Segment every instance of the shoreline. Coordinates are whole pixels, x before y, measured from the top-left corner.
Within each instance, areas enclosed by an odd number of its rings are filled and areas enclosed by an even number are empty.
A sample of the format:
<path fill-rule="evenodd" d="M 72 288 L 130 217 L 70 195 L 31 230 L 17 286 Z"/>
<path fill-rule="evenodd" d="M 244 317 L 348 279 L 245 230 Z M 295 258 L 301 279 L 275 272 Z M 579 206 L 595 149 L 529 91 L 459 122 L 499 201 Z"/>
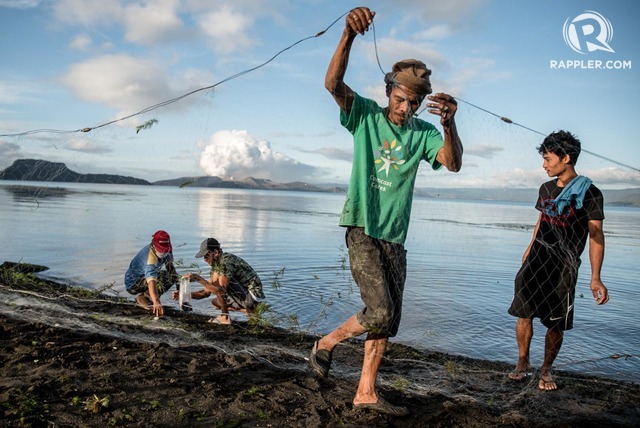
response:
<path fill-rule="evenodd" d="M 640 426 L 640 384 L 555 370 L 560 390 L 552 392 L 538 391 L 536 371 L 521 383 L 507 379 L 511 364 L 419 350 L 391 342 L 378 379 L 379 391 L 389 402 L 405 404 L 412 414 L 404 418 L 395 418 L 369 411 L 353 409 L 351 405 L 362 363 L 362 340 L 352 340 L 336 348 L 330 379 L 321 382 L 310 373 L 306 358 L 315 338 L 305 333 L 279 329 L 266 322 L 237 322 L 231 326 L 208 324 L 206 315 L 183 312 L 167 306 L 165 318 L 158 321 L 128 300 L 36 278 L 35 271 L 16 270 L 17 265 L 0 265 L 0 288 L 5 294 L 0 305 L 0 330 L 2 334 L 0 400 L 4 414 L 0 426 L 46 426 L 51 423 L 60 426 L 141 426 L 145 425 L 222 426 L 459 426 L 471 427 L 496 426 Z"/>

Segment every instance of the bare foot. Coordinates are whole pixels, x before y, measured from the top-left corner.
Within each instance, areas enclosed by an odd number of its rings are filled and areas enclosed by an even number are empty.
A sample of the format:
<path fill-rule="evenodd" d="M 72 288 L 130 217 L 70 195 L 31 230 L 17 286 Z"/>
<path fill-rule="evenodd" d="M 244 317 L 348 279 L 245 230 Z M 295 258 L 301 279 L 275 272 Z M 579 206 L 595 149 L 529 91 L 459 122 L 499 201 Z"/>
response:
<path fill-rule="evenodd" d="M 540 379 L 539 381 L 538 388 L 541 390 L 548 391 L 557 390 L 558 386 L 552 376 L 550 371 L 541 371 Z"/>
<path fill-rule="evenodd" d="M 141 294 L 136 297 L 136 302 L 138 306 L 150 312 L 153 308 L 153 304 L 150 299 L 145 296 L 144 294 Z"/>
<path fill-rule="evenodd" d="M 527 378 L 530 374 L 529 372 L 516 369 L 515 370 L 508 374 L 509 379 L 516 381 L 521 381 Z"/>
<path fill-rule="evenodd" d="M 521 381 L 528 377 L 530 373 L 531 368 L 527 361 L 518 361 L 517 365 L 512 372 L 508 374 L 509 379 L 516 381 Z"/>
<path fill-rule="evenodd" d="M 221 315 L 220 315 L 216 318 L 212 318 L 207 322 L 217 324 L 229 325 L 231 324 L 231 320 L 228 314 L 223 314 Z"/>

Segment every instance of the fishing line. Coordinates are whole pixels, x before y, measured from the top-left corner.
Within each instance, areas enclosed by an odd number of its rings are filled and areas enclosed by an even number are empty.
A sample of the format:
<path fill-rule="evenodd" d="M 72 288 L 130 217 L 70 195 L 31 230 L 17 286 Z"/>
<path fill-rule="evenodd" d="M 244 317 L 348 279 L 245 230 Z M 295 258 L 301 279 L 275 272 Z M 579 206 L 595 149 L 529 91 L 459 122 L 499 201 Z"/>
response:
<path fill-rule="evenodd" d="M 469 102 L 459 97 L 453 96 L 454 99 L 495 117 L 508 124 L 511 124 L 545 137 L 548 135 L 541 132 L 516 122 L 505 116 L 500 115 Z M 609 162 L 635 171 L 640 173 L 640 168 L 635 167 L 612 159 L 583 148 L 581 151 Z M 386 74 L 380 63 L 378 52 L 376 37 L 375 25 L 372 22 L 373 39 L 374 43 L 375 55 L 378 65 L 383 75 Z M 415 118 L 419 116 L 429 107 L 425 106 L 422 110 L 415 114 Z"/>
<path fill-rule="evenodd" d="M 306 37 L 299 40 L 279 51 L 266 61 L 256 66 L 237 73 L 206 87 L 199 88 L 179 96 L 156 104 L 145 108 L 135 113 L 95 126 L 72 130 L 38 129 L 24 132 L 9 134 L 0 134 L 0 137 L 17 137 L 41 133 L 52 133 L 65 134 L 81 132 L 85 133 L 129 119 L 177 102 L 185 98 L 200 92 L 212 89 L 222 84 L 240 77 L 263 67 L 270 63 L 283 53 L 308 40 L 322 36 L 350 11 L 347 11 L 336 19 L 327 27 L 323 30 L 311 36 Z"/>
<path fill-rule="evenodd" d="M 306 37 L 299 40 L 279 51 L 266 61 L 256 66 L 237 73 L 219 81 L 211 85 L 199 88 L 174 98 L 147 107 L 137 112 L 125 116 L 99 125 L 73 130 L 39 129 L 17 133 L 5 134 L 0 134 L 0 137 L 18 137 L 42 133 L 68 134 L 81 132 L 85 133 L 117 123 L 155 110 L 177 102 L 183 99 L 200 92 L 210 90 L 222 84 L 257 70 L 267 65 L 273 61 L 283 53 L 308 40 L 322 36 L 340 20 L 351 11 L 347 11 L 337 18 L 323 30 L 311 36 Z M 545 134 L 521 124 L 513 121 L 507 117 L 502 116 L 455 96 L 453 98 L 468 105 L 486 113 L 494 116 L 506 123 L 515 125 L 531 132 L 536 133 L 542 136 L 547 136 Z M 588 150 L 583 149 L 582 151 L 599 158 L 612 163 L 635 171 L 640 173 L 640 169 L 624 163 L 611 159 Z M 372 21 L 373 38 L 375 55 L 378 66 L 383 75 L 386 73 L 381 65 L 378 51 L 375 25 Z M 418 116 L 428 108 L 425 107 L 415 115 Z"/>

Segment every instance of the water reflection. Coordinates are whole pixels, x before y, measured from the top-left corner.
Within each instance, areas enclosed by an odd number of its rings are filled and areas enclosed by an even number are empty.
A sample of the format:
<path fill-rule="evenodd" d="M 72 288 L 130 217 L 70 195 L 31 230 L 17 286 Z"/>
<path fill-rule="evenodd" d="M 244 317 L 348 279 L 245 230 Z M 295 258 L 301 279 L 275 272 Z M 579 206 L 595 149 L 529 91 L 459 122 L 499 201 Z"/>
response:
<path fill-rule="evenodd" d="M 0 189 L 7 191 L 11 194 L 16 202 L 37 202 L 39 200 L 51 198 L 62 198 L 74 192 L 74 191 L 66 188 L 58 187 L 31 186 L 27 185 L 8 185 L 0 184 Z"/>

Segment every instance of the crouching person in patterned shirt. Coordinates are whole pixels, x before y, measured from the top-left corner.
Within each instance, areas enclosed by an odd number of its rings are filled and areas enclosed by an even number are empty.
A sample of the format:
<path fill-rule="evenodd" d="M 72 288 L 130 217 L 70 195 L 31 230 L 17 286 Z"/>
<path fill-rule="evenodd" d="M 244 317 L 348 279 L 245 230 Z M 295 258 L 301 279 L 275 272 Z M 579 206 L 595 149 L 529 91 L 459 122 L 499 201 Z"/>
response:
<path fill-rule="evenodd" d="M 199 252 L 194 256 L 198 258 L 203 257 L 205 262 L 211 266 L 211 275 L 208 281 L 198 274 L 192 273 L 184 275 L 188 280 L 200 283 L 205 289 L 191 293 L 192 299 L 202 299 L 214 294 L 215 296 L 211 302 L 214 308 L 221 311 L 221 315 L 212 319 L 208 322 L 220 324 L 232 324 L 229 315 L 230 309 L 250 314 L 254 312 L 257 304 L 265 297 L 262 290 L 262 283 L 259 277 L 252 267 L 241 258 L 233 254 L 224 252 L 216 238 L 207 238 L 201 243 Z M 174 300 L 179 299 L 179 294 L 176 290 L 172 296 Z"/>

